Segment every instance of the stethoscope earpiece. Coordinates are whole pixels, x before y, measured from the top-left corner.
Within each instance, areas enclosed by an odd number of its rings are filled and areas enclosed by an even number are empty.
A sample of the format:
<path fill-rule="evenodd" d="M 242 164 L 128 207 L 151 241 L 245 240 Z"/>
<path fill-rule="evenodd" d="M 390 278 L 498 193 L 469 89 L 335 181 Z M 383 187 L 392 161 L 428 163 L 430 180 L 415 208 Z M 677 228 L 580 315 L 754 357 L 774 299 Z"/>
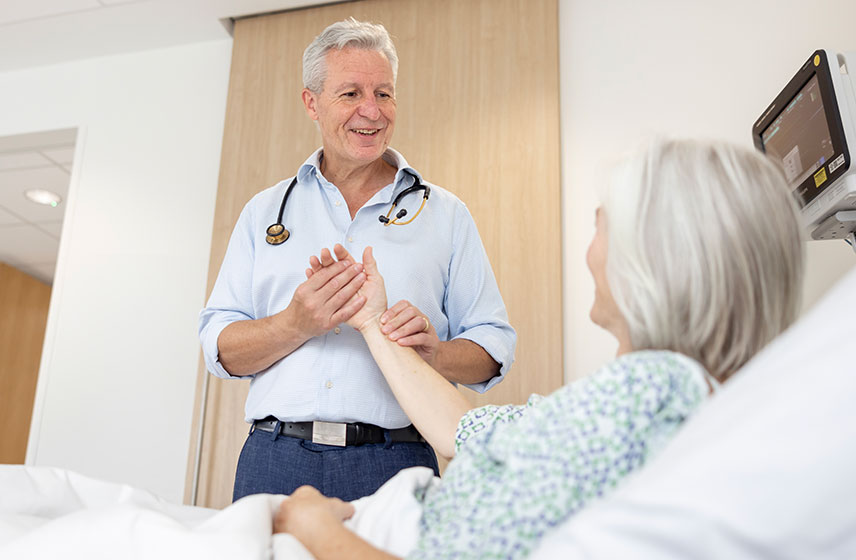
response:
<path fill-rule="evenodd" d="M 430 187 L 421 183 L 418 177 L 408 172 L 414 179 L 414 184 L 400 192 L 394 199 L 390 208 L 386 215 L 380 215 L 379 220 L 384 226 L 397 225 L 406 225 L 412 222 L 421 212 L 425 206 L 430 195 Z M 405 196 L 419 191 L 423 191 L 423 198 L 422 203 L 413 217 L 404 222 L 398 222 L 407 215 L 407 210 L 402 208 L 396 213 L 394 218 L 390 219 L 390 215 Z"/>
<path fill-rule="evenodd" d="M 290 236 L 290 232 L 279 222 L 268 227 L 266 231 L 266 237 L 265 239 L 268 244 L 277 245 L 284 243 Z"/>

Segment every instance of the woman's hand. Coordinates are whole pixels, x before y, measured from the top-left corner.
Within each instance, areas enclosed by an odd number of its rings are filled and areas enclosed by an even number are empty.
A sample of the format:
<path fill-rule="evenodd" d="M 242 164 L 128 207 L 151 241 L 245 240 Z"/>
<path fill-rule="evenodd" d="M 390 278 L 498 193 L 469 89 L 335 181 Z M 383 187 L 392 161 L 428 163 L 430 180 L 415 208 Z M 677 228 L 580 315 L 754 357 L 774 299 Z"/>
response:
<path fill-rule="evenodd" d="M 302 486 L 283 501 L 274 520 L 274 533 L 290 533 L 318 560 L 339 560 L 343 558 L 350 558 L 354 560 L 397 560 L 397 558 L 374 547 L 344 526 L 343 521 L 352 517 L 356 511 L 353 505 L 336 498 L 327 498 L 312 486 Z"/>
<path fill-rule="evenodd" d="M 352 517 L 355 511 L 353 505 L 336 498 L 328 498 L 324 496 L 316 489 L 310 486 L 301 486 L 291 496 L 283 501 L 274 520 L 274 532 L 292 534 L 302 542 L 309 542 L 317 536 L 325 534 L 332 528 L 341 525 L 343 521 Z"/>

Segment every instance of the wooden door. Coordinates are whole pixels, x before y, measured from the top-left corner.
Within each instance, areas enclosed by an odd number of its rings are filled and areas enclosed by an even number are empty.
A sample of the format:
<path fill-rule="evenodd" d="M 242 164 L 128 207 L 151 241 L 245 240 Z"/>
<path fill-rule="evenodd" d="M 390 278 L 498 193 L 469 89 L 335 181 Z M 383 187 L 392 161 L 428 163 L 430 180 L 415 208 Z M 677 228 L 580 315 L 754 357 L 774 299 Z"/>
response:
<path fill-rule="evenodd" d="M 0 263 L 0 428 L 3 434 L 0 438 L 0 464 L 21 464 L 25 462 L 27 446 L 51 292 L 50 286 L 4 263 Z"/>
<path fill-rule="evenodd" d="M 230 85 L 207 291 L 213 287 L 230 235 L 242 207 L 255 193 L 291 175 L 322 142 L 313 122 L 305 114 L 300 98 L 302 50 L 330 23 L 349 17 L 382 23 L 394 38 L 400 61 L 396 95 L 398 104 L 396 130 L 392 143 L 427 180 L 453 191 L 467 204 L 477 224 L 518 338 L 515 364 L 504 382 L 482 396 L 463 389 L 472 404 L 522 402 L 533 392 L 550 393 L 562 384 L 562 337 L 558 47 L 557 0 L 366 0 L 243 19 L 235 23 Z M 248 382 L 211 378 L 206 403 L 197 504 L 219 508 L 229 503 L 238 454 L 249 428 L 243 421 Z M 192 441 L 186 498 L 190 500 L 196 440 Z M 200 388 L 206 371 L 200 365 Z"/>

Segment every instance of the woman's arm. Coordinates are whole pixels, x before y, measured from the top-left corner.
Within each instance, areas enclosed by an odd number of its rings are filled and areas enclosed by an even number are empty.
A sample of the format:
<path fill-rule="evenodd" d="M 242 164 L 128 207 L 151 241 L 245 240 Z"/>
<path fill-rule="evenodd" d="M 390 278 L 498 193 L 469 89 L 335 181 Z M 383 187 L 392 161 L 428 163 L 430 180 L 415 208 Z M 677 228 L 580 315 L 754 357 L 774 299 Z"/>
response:
<path fill-rule="evenodd" d="M 378 315 L 359 327 L 377 364 L 383 373 L 399 404 L 422 435 L 440 455 L 448 459 L 455 455 L 455 437 L 457 426 L 461 418 L 472 407 L 454 386 L 423 360 L 413 349 L 400 346 L 382 333 Z"/>
<path fill-rule="evenodd" d="M 379 320 L 387 308 L 387 298 L 383 279 L 379 272 L 370 246 L 363 253 L 363 269 L 365 281 L 354 298 L 365 298 L 365 304 L 346 323 L 362 333 L 376 362 L 383 373 L 399 404 L 422 435 L 441 456 L 451 458 L 455 453 L 455 433 L 461 417 L 472 407 L 453 385 L 429 365 L 411 348 L 401 346 L 382 332 Z M 314 258 L 310 262 L 314 269 L 333 265 L 331 259 L 318 260 Z M 336 245 L 334 252 L 340 261 L 351 257 L 343 247 Z"/>

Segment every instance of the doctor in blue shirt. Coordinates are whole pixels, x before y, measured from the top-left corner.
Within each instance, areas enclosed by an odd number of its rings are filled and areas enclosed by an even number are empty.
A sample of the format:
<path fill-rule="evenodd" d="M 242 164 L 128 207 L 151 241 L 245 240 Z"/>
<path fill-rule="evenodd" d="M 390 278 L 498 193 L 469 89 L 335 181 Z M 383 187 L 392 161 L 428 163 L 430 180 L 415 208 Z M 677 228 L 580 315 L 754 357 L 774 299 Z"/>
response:
<path fill-rule="evenodd" d="M 306 49 L 303 59 L 303 103 L 321 131 L 323 147 L 310 156 L 293 177 L 257 194 L 244 208 L 236 225 L 210 299 L 200 315 L 199 331 L 207 368 L 221 378 L 252 378 L 244 416 L 253 425 L 238 461 L 233 500 L 254 493 L 290 493 L 301 485 L 310 484 L 326 495 L 351 500 L 370 494 L 402 468 L 425 465 L 437 471 L 436 457 L 399 406 L 360 334 L 344 324 L 364 303 L 358 292 L 365 279 L 361 264 L 350 258 L 371 245 L 385 277 L 389 301 L 398 301 L 385 313 L 383 332 L 403 346 L 410 346 L 449 380 L 483 392 L 501 380 L 512 363 L 516 339 L 474 222 L 465 205 L 451 193 L 426 181 L 389 145 L 395 125 L 397 55 L 384 27 L 351 19 L 330 25 Z M 340 243 L 337 257 L 322 251 L 324 263 L 339 261 L 314 273 L 305 267 L 312 255 Z"/>

